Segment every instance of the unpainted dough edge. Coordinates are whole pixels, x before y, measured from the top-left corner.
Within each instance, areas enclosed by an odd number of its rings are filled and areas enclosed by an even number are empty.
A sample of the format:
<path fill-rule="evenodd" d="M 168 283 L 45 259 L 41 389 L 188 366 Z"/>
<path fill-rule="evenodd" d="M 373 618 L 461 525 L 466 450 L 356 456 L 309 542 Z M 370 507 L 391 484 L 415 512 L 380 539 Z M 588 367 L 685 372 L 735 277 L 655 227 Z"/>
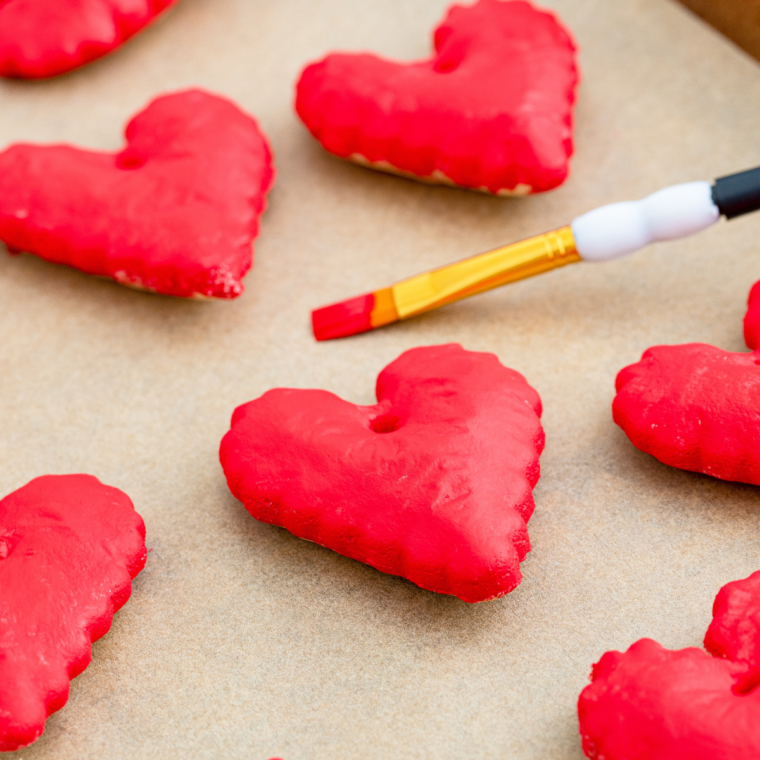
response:
<path fill-rule="evenodd" d="M 512 190 L 500 190 L 495 194 L 483 186 L 476 188 L 468 188 L 456 183 L 437 168 L 431 175 L 424 177 L 397 168 L 387 161 L 383 160 L 374 162 L 369 160 L 359 153 L 353 153 L 348 159 L 364 167 L 431 185 L 444 185 L 468 190 L 472 190 L 493 196 L 508 197 L 526 197 L 534 191 L 530 185 L 519 184 Z"/>

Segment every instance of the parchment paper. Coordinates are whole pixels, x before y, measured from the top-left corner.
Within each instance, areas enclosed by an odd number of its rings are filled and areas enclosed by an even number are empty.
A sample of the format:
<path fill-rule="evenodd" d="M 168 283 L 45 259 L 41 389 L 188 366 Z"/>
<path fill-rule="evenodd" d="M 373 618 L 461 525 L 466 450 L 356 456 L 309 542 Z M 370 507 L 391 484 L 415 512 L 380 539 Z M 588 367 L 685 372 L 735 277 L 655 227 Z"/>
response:
<path fill-rule="evenodd" d="M 454 305 L 401 325 L 341 342 L 315 344 L 309 330 L 309 310 L 563 223 L 604 202 L 637 198 L 671 183 L 716 177 L 760 164 L 760 69 L 755 61 L 671 0 L 544 0 L 568 22 L 582 47 L 583 81 L 577 113 L 577 152 L 570 181 L 557 192 L 524 200 L 499 199 L 455 189 L 430 187 L 349 165 L 327 156 L 301 126 L 292 109 L 293 85 L 303 64 L 333 49 L 369 50 L 404 59 L 424 58 L 448 0 L 182 0 L 177 9 L 112 57 L 55 82 L 0 82 L 0 146 L 16 141 L 66 141 L 103 150 L 120 146 L 122 124 L 157 93 L 197 85 L 231 96 L 259 118 L 272 141 L 279 171 L 244 297 L 233 303 L 186 302 L 143 294 L 26 256 L 0 258 L 0 493 L 6 494 L 42 473 L 89 472 L 130 494 L 148 526 L 149 561 L 108 635 L 95 645 L 92 665 L 72 684 L 71 697 L 34 747 L 14 755 L 25 760 L 105 758 L 449 759 L 581 760 L 574 704 L 596 659 L 646 636 L 674 648 L 701 644 L 717 589 L 760 568 L 760 495 L 757 489 L 670 469 L 632 447 L 610 417 L 615 374 L 653 344 L 699 341 L 742 351 L 741 323 L 747 291 L 760 274 L 760 214 L 722 224 L 690 240 L 660 245 L 615 263 L 578 265 Z M 370 404 L 377 371 L 408 347 L 453 341 L 496 354 L 540 390 L 547 440 L 523 584 L 505 599 L 473 606 L 423 590 L 251 519 L 227 490 L 216 452 L 234 408 L 275 386 L 327 388 L 357 403 Z"/>

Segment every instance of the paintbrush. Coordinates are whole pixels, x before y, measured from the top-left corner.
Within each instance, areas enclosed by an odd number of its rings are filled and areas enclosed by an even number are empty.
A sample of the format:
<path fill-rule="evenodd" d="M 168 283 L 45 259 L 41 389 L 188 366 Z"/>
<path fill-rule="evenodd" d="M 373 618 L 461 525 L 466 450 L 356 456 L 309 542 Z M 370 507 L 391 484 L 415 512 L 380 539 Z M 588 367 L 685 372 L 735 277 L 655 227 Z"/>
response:
<path fill-rule="evenodd" d="M 639 201 L 616 203 L 600 207 L 577 218 L 569 225 L 557 230 L 502 247 L 402 281 L 392 286 L 312 311 L 313 334 L 319 341 L 355 335 L 417 315 L 484 291 L 574 263 L 607 261 L 627 255 L 653 242 L 683 238 L 701 231 L 717 222 L 722 215 L 729 219 L 760 209 L 760 167 L 709 182 L 693 182 L 665 188 Z"/>

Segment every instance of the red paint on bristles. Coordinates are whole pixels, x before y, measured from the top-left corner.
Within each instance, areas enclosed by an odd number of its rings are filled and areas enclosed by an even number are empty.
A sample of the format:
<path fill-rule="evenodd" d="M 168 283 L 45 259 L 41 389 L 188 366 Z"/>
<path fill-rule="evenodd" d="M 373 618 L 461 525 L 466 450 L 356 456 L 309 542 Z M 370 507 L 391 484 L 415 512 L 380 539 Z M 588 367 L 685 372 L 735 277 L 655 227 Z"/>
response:
<path fill-rule="evenodd" d="M 317 341 L 322 341 L 355 335 L 372 330 L 371 315 L 375 305 L 375 296 L 373 292 L 312 311 L 312 325 L 314 335 Z"/>

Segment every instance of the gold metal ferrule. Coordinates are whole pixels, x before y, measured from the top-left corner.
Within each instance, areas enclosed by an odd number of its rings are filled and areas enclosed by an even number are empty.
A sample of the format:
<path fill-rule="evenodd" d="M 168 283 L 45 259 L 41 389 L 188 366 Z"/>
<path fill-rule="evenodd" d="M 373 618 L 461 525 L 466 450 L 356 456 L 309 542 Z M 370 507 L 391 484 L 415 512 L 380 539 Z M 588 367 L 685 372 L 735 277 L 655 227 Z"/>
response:
<path fill-rule="evenodd" d="M 487 252 L 403 281 L 391 287 L 398 319 L 404 319 L 487 290 L 552 270 L 582 260 L 576 249 L 572 229 L 569 226 Z"/>

